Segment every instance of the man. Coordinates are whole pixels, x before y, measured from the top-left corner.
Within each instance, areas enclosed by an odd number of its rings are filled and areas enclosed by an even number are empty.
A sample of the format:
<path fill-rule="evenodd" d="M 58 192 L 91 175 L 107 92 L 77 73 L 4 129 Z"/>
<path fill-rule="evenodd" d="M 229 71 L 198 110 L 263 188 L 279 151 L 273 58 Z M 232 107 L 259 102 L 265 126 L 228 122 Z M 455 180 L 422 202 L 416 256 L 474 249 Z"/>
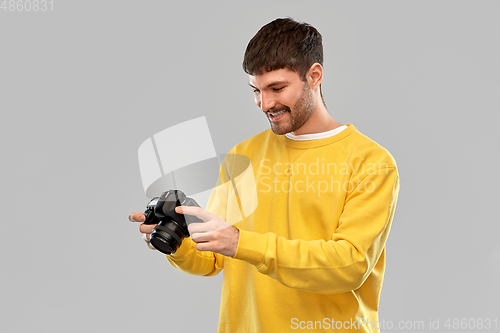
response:
<path fill-rule="evenodd" d="M 221 166 L 221 183 L 213 191 L 206 210 L 196 207 L 177 207 L 176 212 L 197 216 L 206 222 L 189 224 L 190 238 L 186 238 L 176 253 L 166 256 L 170 263 L 179 270 L 198 275 L 211 276 L 224 270 L 219 332 L 286 332 L 301 329 L 315 330 L 334 329 L 341 331 L 378 331 L 378 307 L 385 266 L 385 247 L 396 204 L 399 187 L 399 179 L 395 161 L 387 150 L 362 134 L 352 124 L 342 125 L 330 116 L 323 101 L 321 91 L 323 54 L 321 34 L 312 26 L 289 19 L 278 19 L 261 28 L 249 43 L 244 56 L 243 68 L 249 75 L 249 83 L 253 90 L 256 103 L 268 117 L 271 128 L 233 147 Z M 258 205 L 253 213 L 247 216 L 240 215 L 245 199 L 241 192 L 235 203 L 227 179 L 235 163 L 232 156 L 243 155 L 249 158 L 254 172 Z M 143 225 L 139 226 L 147 242 L 154 226 Z M 129 218 L 134 221 L 144 222 L 143 213 L 132 213 Z"/>

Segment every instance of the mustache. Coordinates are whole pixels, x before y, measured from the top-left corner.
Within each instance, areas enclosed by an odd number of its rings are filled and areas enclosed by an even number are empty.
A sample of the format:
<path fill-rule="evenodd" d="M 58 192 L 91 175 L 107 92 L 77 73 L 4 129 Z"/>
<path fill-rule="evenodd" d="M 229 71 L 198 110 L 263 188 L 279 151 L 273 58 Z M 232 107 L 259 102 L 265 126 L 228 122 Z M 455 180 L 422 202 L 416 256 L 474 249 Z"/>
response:
<path fill-rule="evenodd" d="M 291 109 L 286 106 L 276 106 L 272 108 L 267 111 L 266 113 L 273 113 L 280 112 L 284 110 L 287 111 L 291 111 L 289 110 Z"/>

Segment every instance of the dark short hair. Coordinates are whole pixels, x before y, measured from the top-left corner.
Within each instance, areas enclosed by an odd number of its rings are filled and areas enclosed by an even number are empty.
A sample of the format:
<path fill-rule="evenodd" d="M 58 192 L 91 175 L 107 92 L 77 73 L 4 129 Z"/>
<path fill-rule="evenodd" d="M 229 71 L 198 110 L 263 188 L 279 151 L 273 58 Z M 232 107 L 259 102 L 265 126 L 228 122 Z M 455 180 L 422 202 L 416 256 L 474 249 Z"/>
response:
<path fill-rule="evenodd" d="M 307 72 L 311 66 L 315 63 L 323 64 L 323 55 L 322 36 L 314 27 L 306 23 L 301 23 L 289 18 L 279 18 L 263 26 L 249 42 L 244 55 L 243 68 L 246 73 L 252 75 L 259 75 L 265 72 L 285 68 L 297 72 L 303 81 L 305 81 Z"/>

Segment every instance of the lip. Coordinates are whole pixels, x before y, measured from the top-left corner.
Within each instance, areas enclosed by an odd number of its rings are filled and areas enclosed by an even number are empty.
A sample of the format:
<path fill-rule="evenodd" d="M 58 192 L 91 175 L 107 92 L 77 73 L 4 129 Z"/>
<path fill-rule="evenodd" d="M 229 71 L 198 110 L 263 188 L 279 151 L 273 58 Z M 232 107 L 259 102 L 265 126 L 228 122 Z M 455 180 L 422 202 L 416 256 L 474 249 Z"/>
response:
<path fill-rule="evenodd" d="M 271 113 L 268 113 L 268 118 L 272 121 L 277 121 L 284 117 L 285 115 L 288 111 L 286 109 L 285 112 L 282 114 L 276 117 L 271 115 Z"/>

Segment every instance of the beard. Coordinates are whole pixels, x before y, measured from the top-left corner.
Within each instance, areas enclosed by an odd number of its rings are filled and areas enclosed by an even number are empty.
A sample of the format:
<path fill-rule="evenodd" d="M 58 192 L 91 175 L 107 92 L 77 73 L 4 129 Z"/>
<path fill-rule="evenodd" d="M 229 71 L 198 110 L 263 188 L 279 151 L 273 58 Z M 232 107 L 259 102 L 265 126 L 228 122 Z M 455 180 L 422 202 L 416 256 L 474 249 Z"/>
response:
<path fill-rule="evenodd" d="M 275 106 L 267 112 L 278 112 L 284 110 L 289 113 L 289 120 L 272 121 L 269 119 L 272 131 L 278 135 L 283 135 L 287 133 L 296 131 L 305 123 L 312 113 L 314 109 L 314 103 L 312 91 L 308 85 L 304 84 L 303 90 L 301 95 L 299 99 L 295 104 L 292 109 L 285 105 Z"/>

